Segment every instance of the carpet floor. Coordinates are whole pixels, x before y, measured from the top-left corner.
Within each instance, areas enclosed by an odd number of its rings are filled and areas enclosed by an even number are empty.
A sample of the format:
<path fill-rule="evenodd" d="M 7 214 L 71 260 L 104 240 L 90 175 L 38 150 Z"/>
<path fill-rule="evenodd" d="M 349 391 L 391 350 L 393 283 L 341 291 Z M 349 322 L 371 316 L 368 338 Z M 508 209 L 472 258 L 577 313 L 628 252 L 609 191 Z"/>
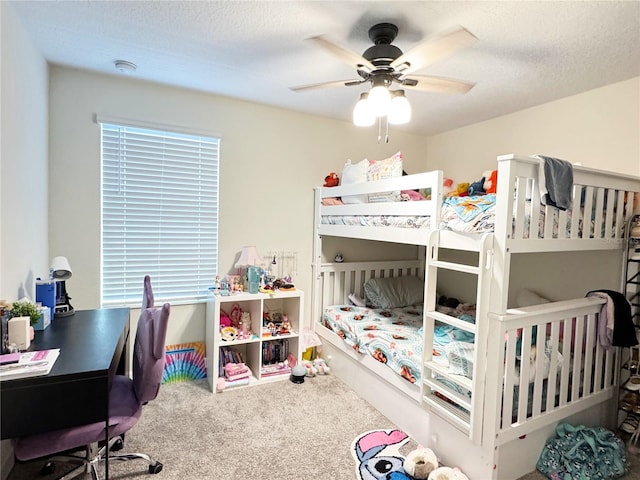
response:
<path fill-rule="evenodd" d="M 145 406 L 140 421 L 126 436 L 124 451 L 147 453 L 164 464 L 164 469 L 156 476 L 150 477 L 144 462 L 110 463 L 110 479 L 202 480 L 206 479 L 227 480 L 267 479 L 272 480 L 355 480 L 355 463 L 350 451 L 351 441 L 367 430 L 395 428 L 390 421 L 371 406 L 365 403 L 335 375 L 308 378 L 302 385 L 284 381 L 237 389 L 214 395 L 210 393 L 206 381 L 183 382 L 163 385 L 157 399 Z M 60 465 L 55 475 L 42 476 L 39 472 L 45 460 L 36 460 L 28 462 L 17 462 L 7 480 L 51 480 L 64 471 Z M 640 467 L 635 467 L 624 479 L 640 480 Z M 544 476 L 535 471 L 520 480 L 544 480 Z M 405 454 L 417 447 L 412 440 L 402 448 L 401 453 Z M 633 458 L 631 463 L 640 465 L 640 459 Z"/>

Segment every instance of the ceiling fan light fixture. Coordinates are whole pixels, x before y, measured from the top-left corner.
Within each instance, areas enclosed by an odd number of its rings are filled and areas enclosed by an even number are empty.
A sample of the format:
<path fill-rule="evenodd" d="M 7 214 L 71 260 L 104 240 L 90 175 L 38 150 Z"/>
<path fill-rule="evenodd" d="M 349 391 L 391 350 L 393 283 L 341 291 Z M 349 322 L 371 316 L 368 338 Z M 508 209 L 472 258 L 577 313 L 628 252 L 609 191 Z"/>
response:
<path fill-rule="evenodd" d="M 360 97 L 354 108 L 353 113 L 353 122 L 355 126 L 365 127 L 372 126 L 375 122 L 376 117 L 371 110 L 370 103 L 368 99 L 369 94 L 365 92 L 360 94 Z"/>
<path fill-rule="evenodd" d="M 388 123 L 398 125 L 410 122 L 412 113 L 411 106 L 407 98 L 406 98 L 404 90 L 397 90 L 392 92 L 392 97 L 388 114 Z"/>
<path fill-rule="evenodd" d="M 374 86 L 371 90 L 370 89 L 368 102 L 370 103 L 370 107 L 373 114 L 379 117 L 386 115 L 391 101 L 391 96 L 387 87 L 382 85 L 378 86 Z"/>

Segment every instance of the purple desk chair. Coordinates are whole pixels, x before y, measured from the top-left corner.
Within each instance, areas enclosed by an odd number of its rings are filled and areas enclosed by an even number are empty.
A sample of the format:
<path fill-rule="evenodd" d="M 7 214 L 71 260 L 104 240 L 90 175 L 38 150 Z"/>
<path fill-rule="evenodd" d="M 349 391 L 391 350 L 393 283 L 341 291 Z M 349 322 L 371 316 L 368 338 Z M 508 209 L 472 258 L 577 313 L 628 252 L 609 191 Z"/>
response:
<path fill-rule="evenodd" d="M 151 284 L 151 280 L 149 275 L 145 275 L 144 280 L 143 297 L 141 309 L 152 308 L 154 305 L 154 296 Z"/>
<path fill-rule="evenodd" d="M 44 468 L 47 474 L 55 469 L 53 462 L 70 462 L 80 464 L 73 471 L 63 476 L 65 479 L 91 472 L 93 480 L 99 480 L 99 466 L 109 450 L 117 450 L 122 444 L 121 436 L 135 425 L 140 417 L 143 405 L 156 398 L 161 384 L 165 360 L 165 343 L 168 320 L 171 306 L 167 303 L 160 308 L 145 308 L 141 312 L 136 333 L 133 358 L 133 380 L 125 376 L 114 376 L 109 399 L 109 445 L 98 446 L 105 438 L 105 421 L 14 439 L 13 443 L 16 458 L 21 462 L 62 452 L 84 448 L 86 455 L 82 457 L 71 455 L 57 455 L 51 458 Z M 109 463 L 139 459 L 146 460 L 149 473 L 158 474 L 164 466 L 144 453 L 109 453 Z M 145 289 L 149 283 L 145 277 Z"/>

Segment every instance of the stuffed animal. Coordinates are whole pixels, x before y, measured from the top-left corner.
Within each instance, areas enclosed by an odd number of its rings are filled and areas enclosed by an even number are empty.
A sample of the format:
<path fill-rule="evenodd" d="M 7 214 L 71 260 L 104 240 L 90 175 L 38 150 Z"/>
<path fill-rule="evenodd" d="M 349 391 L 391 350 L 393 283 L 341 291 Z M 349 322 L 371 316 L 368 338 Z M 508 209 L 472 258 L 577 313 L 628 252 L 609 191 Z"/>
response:
<path fill-rule="evenodd" d="M 452 195 L 461 196 L 468 196 L 468 190 L 470 185 L 469 182 L 462 182 L 457 185 L 455 193 Z"/>
<path fill-rule="evenodd" d="M 311 365 L 315 368 L 318 375 L 324 375 L 329 373 L 330 369 L 326 364 L 325 360 L 319 357 L 315 359 L 314 359 Z"/>
<path fill-rule="evenodd" d="M 485 180 L 484 176 L 478 181 L 474 182 L 469 185 L 467 192 L 469 196 L 479 195 L 483 195 L 486 193 L 483 187 Z"/>
<path fill-rule="evenodd" d="M 449 178 L 443 178 L 443 194 L 444 196 L 448 196 L 454 194 L 455 190 L 454 183 L 453 179 Z"/>
<path fill-rule="evenodd" d="M 303 360 L 302 363 L 303 366 L 306 370 L 306 374 L 305 376 L 309 377 L 313 377 L 316 375 L 317 371 L 312 362 L 308 360 Z"/>
<path fill-rule="evenodd" d="M 486 193 L 488 194 L 492 193 L 496 193 L 497 189 L 497 178 L 498 170 L 492 170 L 490 171 L 486 171 L 483 173 L 484 181 L 483 187 Z"/>
<path fill-rule="evenodd" d="M 428 448 L 419 447 L 419 448 L 409 453 L 404 459 L 403 466 L 405 470 L 413 479 L 420 480 L 426 480 L 432 471 L 438 468 L 438 461 L 434 452 Z"/>
<path fill-rule="evenodd" d="M 333 187 L 339 185 L 339 179 L 338 175 L 334 172 L 332 172 L 327 176 L 325 178 L 324 187 Z"/>

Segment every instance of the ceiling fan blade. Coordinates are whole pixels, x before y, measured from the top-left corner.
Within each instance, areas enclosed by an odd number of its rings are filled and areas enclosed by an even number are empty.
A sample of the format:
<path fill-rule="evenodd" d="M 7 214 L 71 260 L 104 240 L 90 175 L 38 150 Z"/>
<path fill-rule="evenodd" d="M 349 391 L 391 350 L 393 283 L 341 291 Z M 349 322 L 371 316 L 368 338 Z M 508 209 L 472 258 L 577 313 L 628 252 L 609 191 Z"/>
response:
<path fill-rule="evenodd" d="M 478 39 L 462 26 L 450 32 L 442 35 L 436 38 L 429 39 L 417 45 L 393 61 L 390 65 L 404 75 L 416 71 L 436 62 L 441 59 L 446 57 L 467 46 Z"/>
<path fill-rule="evenodd" d="M 289 87 L 291 91 L 297 92 L 325 88 L 341 86 L 348 86 L 357 85 L 362 83 L 366 80 L 356 79 L 350 79 L 346 80 L 342 80 L 325 82 L 313 84 L 299 86 L 293 87 Z"/>
<path fill-rule="evenodd" d="M 349 65 L 357 69 L 363 67 L 370 72 L 374 70 L 375 66 L 369 61 L 360 55 L 330 39 L 325 35 L 320 35 L 306 39 L 312 42 L 324 49 Z"/>
<path fill-rule="evenodd" d="M 474 87 L 475 83 L 471 83 L 458 80 L 432 76 L 413 75 L 410 77 L 402 79 L 402 84 L 412 90 L 446 93 L 465 93 Z"/>

